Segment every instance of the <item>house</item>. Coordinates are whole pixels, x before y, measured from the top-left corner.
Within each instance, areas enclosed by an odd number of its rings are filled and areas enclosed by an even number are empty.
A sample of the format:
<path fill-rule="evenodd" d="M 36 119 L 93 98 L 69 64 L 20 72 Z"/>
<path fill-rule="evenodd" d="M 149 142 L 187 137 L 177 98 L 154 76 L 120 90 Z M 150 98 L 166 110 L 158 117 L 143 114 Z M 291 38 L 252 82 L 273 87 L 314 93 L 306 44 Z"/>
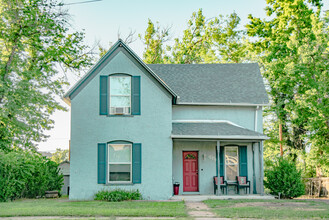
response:
<path fill-rule="evenodd" d="M 61 194 L 64 195 L 69 195 L 69 190 L 70 174 L 70 162 L 68 161 L 64 161 L 59 164 L 60 173 L 63 174 L 63 180 L 64 178 L 63 185 L 61 190 Z"/>
<path fill-rule="evenodd" d="M 139 190 L 145 199 L 159 200 L 168 199 L 173 196 L 173 183 L 180 182 L 179 194 L 214 194 L 213 176 L 222 176 L 230 184 L 228 193 L 235 193 L 236 176 L 246 176 L 250 183 L 250 194 L 263 194 L 263 140 L 268 139 L 262 132 L 262 108 L 268 104 L 268 99 L 260 72 L 257 64 L 161 64 L 147 65 L 122 41 L 118 40 L 84 77 L 65 94 L 64 99 L 71 107 L 70 200 L 91 200 L 96 192 L 103 189 L 114 189 Z M 220 195 L 222 190 L 217 190 L 216 194 Z"/>

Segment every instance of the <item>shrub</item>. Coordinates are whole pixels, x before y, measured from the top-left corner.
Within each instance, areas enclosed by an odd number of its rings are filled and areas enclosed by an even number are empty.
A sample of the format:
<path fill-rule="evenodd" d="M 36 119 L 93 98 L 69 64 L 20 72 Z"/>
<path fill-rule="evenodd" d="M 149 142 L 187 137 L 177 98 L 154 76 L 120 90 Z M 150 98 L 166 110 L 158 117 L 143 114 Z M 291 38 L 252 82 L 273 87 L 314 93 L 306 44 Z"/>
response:
<path fill-rule="evenodd" d="M 134 191 L 118 190 L 110 190 L 112 191 L 105 190 L 101 190 L 95 194 L 95 200 L 100 200 L 112 202 L 117 202 L 129 200 L 141 200 L 142 198 L 141 194 L 138 190 Z"/>
<path fill-rule="evenodd" d="M 301 171 L 297 170 L 296 165 L 292 162 L 286 159 L 280 158 L 274 163 L 265 170 L 265 175 L 266 179 L 264 182 L 265 187 L 269 189 L 272 195 L 279 195 L 280 192 L 282 198 L 292 198 L 300 196 L 304 194 L 304 185 L 301 178 Z"/>
<path fill-rule="evenodd" d="M 0 151 L 0 202 L 11 200 L 24 197 L 31 198 L 44 196 L 46 190 L 56 190 L 60 191 L 63 183 L 63 175 L 59 174 L 58 164 L 55 163 L 35 152 L 27 151 L 17 149 L 9 152 Z"/>

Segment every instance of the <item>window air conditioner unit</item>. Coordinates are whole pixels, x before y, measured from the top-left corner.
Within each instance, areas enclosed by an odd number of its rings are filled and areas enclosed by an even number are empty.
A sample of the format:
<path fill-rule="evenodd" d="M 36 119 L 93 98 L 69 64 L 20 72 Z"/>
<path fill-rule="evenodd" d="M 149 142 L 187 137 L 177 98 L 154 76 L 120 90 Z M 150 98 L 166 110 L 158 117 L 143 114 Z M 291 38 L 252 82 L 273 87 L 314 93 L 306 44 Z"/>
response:
<path fill-rule="evenodd" d="M 113 109 L 113 114 L 118 115 L 125 115 L 131 113 L 129 112 L 130 108 L 131 107 L 116 107 L 114 108 Z"/>

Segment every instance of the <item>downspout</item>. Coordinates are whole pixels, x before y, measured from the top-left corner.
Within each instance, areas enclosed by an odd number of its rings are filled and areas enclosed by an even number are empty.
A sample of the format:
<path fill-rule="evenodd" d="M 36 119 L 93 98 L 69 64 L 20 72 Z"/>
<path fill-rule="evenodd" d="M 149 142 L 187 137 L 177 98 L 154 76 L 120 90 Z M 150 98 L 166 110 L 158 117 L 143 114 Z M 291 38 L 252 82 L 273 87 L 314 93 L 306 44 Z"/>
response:
<path fill-rule="evenodd" d="M 258 121 L 258 114 L 259 106 L 256 106 L 255 111 L 254 127 L 254 129 L 257 133 L 258 125 L 257 127 Z"/>

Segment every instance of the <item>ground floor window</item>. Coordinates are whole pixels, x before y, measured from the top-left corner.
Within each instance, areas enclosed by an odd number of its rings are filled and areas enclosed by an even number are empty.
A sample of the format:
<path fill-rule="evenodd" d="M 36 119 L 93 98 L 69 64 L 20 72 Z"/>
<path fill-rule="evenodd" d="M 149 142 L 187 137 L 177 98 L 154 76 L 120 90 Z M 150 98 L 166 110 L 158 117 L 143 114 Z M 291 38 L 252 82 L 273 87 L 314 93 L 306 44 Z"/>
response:
<path fill-rule="evenodd" d="M 109 160 L 108 167 L 108 178 L 110 183 L 127 182 L 131 182 L 132 180 L 132 145 L 130 144 L 109 144 L 108 147 L 108 156 Z"/>
<path fill-rule="evenodd" d="M 225 179 L 228 181 L 236 181 L 236 176 L 239 176 L 239 162 L 238 147 L 236 146 L 231 146 L 229 147 L 225 147 Z"/>

